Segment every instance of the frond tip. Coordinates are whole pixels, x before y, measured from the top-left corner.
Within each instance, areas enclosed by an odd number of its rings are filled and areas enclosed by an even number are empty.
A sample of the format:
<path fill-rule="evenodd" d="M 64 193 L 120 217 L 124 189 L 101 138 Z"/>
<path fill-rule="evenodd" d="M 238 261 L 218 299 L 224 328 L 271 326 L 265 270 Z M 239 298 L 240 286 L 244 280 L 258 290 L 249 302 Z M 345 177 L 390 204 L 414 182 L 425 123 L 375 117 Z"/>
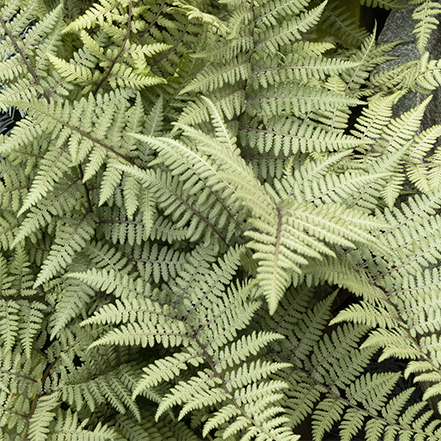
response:
<path fill-rule="evenodd" d="M 414 11 L 412 15 L 413 19 L 418 21 L 413 32 L 416 36 L 417 42 L 416 46 L 420 53 L 423 54 L 431 33 L 436 28 L 439 23 L 438 19 L 435 16 L 441 13 L 441 6 L 438 2 L 434 2 L 429 0 L 425 0 L 422 5 L 418 6 Z"/>

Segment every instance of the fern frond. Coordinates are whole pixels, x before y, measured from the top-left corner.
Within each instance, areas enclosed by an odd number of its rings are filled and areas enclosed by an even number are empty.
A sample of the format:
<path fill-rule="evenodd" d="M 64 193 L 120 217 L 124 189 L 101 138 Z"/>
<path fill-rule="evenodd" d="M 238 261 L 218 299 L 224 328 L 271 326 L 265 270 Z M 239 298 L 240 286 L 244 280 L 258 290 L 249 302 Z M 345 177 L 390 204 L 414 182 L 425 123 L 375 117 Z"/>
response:
<path fill-rule="evenodd" d="M 425 52 L 420 60 L 419 66 L 418 75 L 416 79 L 417 86 L 421 87 L 424 91 L 430 91 L 436 89 L 441 83 L 441 66 L 439 60 L 429 60 L 429 53 Z"/>
<path fill-rule="evenodd" d="M 223 370 L 245 361 L 249 356 L 258 354 L 259 350 L 269 344 L 269 343 L 284 338 L 279 334 L 261 331 L 262 332 L 254 332 L 249 335 L 245 335 L 239 339 L 233 342 L 231 346 L 225 346 L 219 353 L 219 360 L 218 364 L 220 369 Z"/>
<path fill-rule="evenodd" d="M 272 341 L 280 339 L 278 334 L 264 332 L 240 337 L 238 341 L 237 331 L 244 328 L 253 315 L 244 316 L 250 307 L 255 310 L 261 303 L 253 300 L 255 283 L 249 283 L 236 289 L 230 288 L 224 291 L 232 276 L 243 249 L 239 248 L 232 251 L 214 267 L 207 272 L 201 272 L 199 277 L 191 276 L 192 283 L 185 288 L 179 281 L 180 290 L 189 291 L 183 300 L 183 307 L 187 298 L 192 298 L 199 303 L 198 309 L 191 306 L 184 320 L 187 327 L 196 326 L 189 336 L 190 340 L 186 350 L 156 361 L 144 369 L 146 375 L 139 382 L 134 395 L 143 394 L 160 383 L 171 381 L 184 370 L 200 366 L 199 370 L 186 381 L 182 381 L 168 389 L 158 407 L 157 418 L 169 409 L 177 405 L 181 408 L 179 418 L 183 418 L 187 413 L 209 408 L 213 404 L 220 412 L 212 412 L 213 416 L 204 430 L 208 431 L 231 422 L 234 433 L 240 427 L 257 433 L 278 430 L 288 433 L 287 428 L 283 426 L 285 418 L 280 418 L 268 424 L 263 424 L 272 414 L 283 412 L 278 403 L 280 396 L 277 392 L 285 387 L 282 381 L 265 380 L 273 373 L 287 367 L 289 363 L 269 363 L 257 361 L 245 366 L 245 361 Z M 206 321 L 205 317 L 209 307 L 207 299 L 218 312 L 214 320 Z M 261 416 L 263 426 L 253 419 L 265 409 L 267 413 Z M 232 406 L 241 409 L 240 413 L 225 411 Z M 245 420 L 236 417 L 245 413 Z M 204 366 L 207 360 L 211 360 L 208 368 Z"/>
<path fill-rule="evenodd" d="M 318 201 L 325 203 L 331 202 L 345 204 L 349 207 L 354 207 L 372 209 L 376 206 L 378 200 L 381 195 L 380 191 L 384 185 L 384 181 L 389 176 L 386 172 L 369 174 L 356 172 L 352 173 L 347 172 L 340 174 L 333 174 L 331 171 L 322 177 L 313 176 L 305 170 L 296 171 L 294 174 L 295 178 L 306 176 L 303 185 L 299 186 L 297 182 L 290 181 L 291 192 L 297 195 L 297 198 L 301 198 L 309 203 L 318 203 Z M 278 186 L 277 181 L 274 186 Z"/>
<path fill-rule="evenodd" d="M 117 299 L 115 305 L 111 304 L 105 305 L 91 317 L 82 322 L 82 326 L 93 324 L 118 324 L 132 322 L 149 323 L 149 325 L 158 325 L 158 327 L 164 326 L 164 318 L 170 316 L 166 308 L 161 307 L 160 305 L 144 297 L 131 300 L 121 299 L 121 301 Z M 184 332 L 184 328 L 179 325 L 176 320 L 175 326 L 180 327 L 180 332 Z"/>
<path fill-rule="evenodd" d="M 244 36 L 237 39 L 222 40 L 219 42 L 213 42 L 211 45 L 211 50 L 207 51 L 203 49 L 191 55 L 197 59 L 209 59 L 214 63 L 223 61 L 223 60 L 235 58 L 240 54 L 249 52 L 253 47 L 253 40 L 251 36 Z M 237 14 L 239 20 L 246 19 L 250 12 L 248 6 L 244 5 Z M 234 23 L 231 30 L 234 33 L 238 33 L 241 28 L 239 27 L 236 31 Z M 237 25 L 241 24 L 237 21 Z"/>
<path fill-rule="evenodd" d="M 179 322 L 172 324 L 168 321 L 164 323 L 164 327 L 159 327 L 153 326 L 146 322 L 123 325 L 116 329 L 107 333 L 89 346 L 91 348 L 102 345 L 135 345 L 143 347 L 152 347 L 156 344 L 160 344 L 165 347 L 171 347 L 183 345 L 188 345 L 188 335 L 183 328 L 183 324 Z"/>
<path fill-rule="evenodd" d="M 413 19 L 418 21 L 413 32 L 416 36 L 417 43 L 416 44 L 417 48 L 422 55 L 425 47 L 429 39 L 431 33 L 436 27 L 436 25 L 440 22 L 434 17 L 441 12 L 441 6 L 439 3 L 428 0 L 426 0 L 422 5 L 417 7 L 414 11 L 412 15 Z"/>
<path fill-rule="evenodd" d="M 16 231 L 20 224 L 17 219 L 15 215 L 4 210 L 0 217 L 0 244 L 3 250 L 12 249 Z"/>
<path fill-rule="evenodd" d="M 174 296 L 172 303 L 176 307 L 181 303 L 189 292 L 190 287 L 194 285 L 196 281 L 204 285 L 206 280 L 206 276 L 209 272 L 211 267 L 216 260 L 216 256 L 218 255 L 219 249 L 215 247 L 208 247 L 200 244 L 190 253 L 186 255 L 176 278 L 170 282 L 170 288 Z M 231 265 L 237 264 L 237 255 L 231 262 L 228 258 L 229 265 L 220 272 L 220 276 L 225 277 L 231 278 Z M 213 286 L 220 282 L 211 283 Z"/>
<path fill-rule="evenodd" d="M 119 4 L 112 0 L 108 2 L 107 0 L 100 2 L 103 4 L 95 4 L 93 8 L 89 8 L 86 13 L 86 14 L 69 24 L 62 32 L 65 33 L 76 31 L 83 29 L 87 29 L 96 25 L 104 23 L 104 19 L 111 15 L 114 10 L 116 10 Z M 121 3 L 121 6 L 125 6 L 129 2 L 125 1 Z"/>
<path fill-rule="evenodd" d="M 359 228 L 364 224 L 366 228 L 382 226 L 359 212 L 356 214 L 355 210 L 348 210 L 337 204 L 328 204 L 326 214 L 321 209 L 305 203 L 291 202 L 281 206 L 277 210 L 277 216 L 270 225 L 254 219 L 250 220 L 257 231 L 249 231 L 245 233 L 254 240 L 247 245 L 256 250 L 254 257 L 259 260 L 258 278 L 263 287 L 270 307 L 270 311 L 274 312 L 281 297 L 290 282 L 289 271 L 301 272 L 301 267 L 308 264 L 310 258 L 316 258 L 321 259 L 323 255 L 335 256 L 334 251 L 325 244 L 337 244 L 347 247 L 354 247 L 353 240 L 373 244 L 374 238 Z M 383 252 L 389 252 L 379 245 Z M 309 235 L 304 234 L 306 229 Z"/>
<path fill-rule="evenodd" d="M 51 336 L 53 338 L 62 331 L 69 321 L 78 316 L 86 305 L 92 301 L 94 294 L 93 290 L 83 282 L 76 280 L 70 280 L 65 288 L 61 298 L 59 301 L 51 323 Z"/>
<path fill-rule="evenodd" d="M 51 428 L 51 433 L 47 439 L 50 441 L 55 441 L 59 439 L 71 437 L 80 441 L 110 441 L 117 435 L 114 429 L 100 423 L 92 430 L 94 431 L 83 429 L 87 424 L 88 420 L 79 421 L 78 412 L 71 412 L 69 408 L 66 412 L 58 411 L 55 419 L 57 424 Z"/>
<path fill-rule="evenodd" d="M 175 439 L 178 441 L 202 441 L 201 437 L 188 427 L 186 423 L 177 421 L 172 416 L 168 415 L 153 425 L 154 417 L 156 409 L 152 406 L 145 406 L 142 416 L 141 422 L 136 422 L 124 415 L 117 417 L 117 426 L 120 431 L 129 441 L 154 439 L 155 437 L 160 438 Z"/>
<path fill-rule="evenodd" d="M 139 200 L 140 186 L 138 182 L 133 177 L 129 176 L 124 176 L 122 184 L 124 196 L 124 203 L 126 212 L 128 217 L 133 219 L 134 214 L 137 210 L 139 206 Z"/>
<path fill-rule="evenodd" d="M 156 360 L 155 363 L 143 369 L 144 373 L 143 377 L 139 380 L 133 393 L 134 398 L 139 395 L 145 390 L 152 388 L 165 381 L 169 381 L 177 377 L 184 370 L 188 369 L 188 365 L 196 367 L 200 365 L 204 360 L 202 353 L 198 353 L 194 348 L 190 347 L 184 352 L 179 352 L 163 359 Z"/>
<path fill-rule="evenodd" d="M 429 60 L 429 52 L 425 52 L 419 60 L 399 64 L 391 68 L 377 73 L 370 78 L 374 85 L 384 91 L 389 91 L 397 89 L 405 90 L 408 89 L 425 92 L 433 90 L 438 87 L 441 81 L 440 64 L 438 60 Z"/>
<path fill-rule="evenodd" d="M 114 159 L 109 158 L 106 169 L 103 174 L 102 184 L 101 186 L 100 193 L 99 206 L 103 205 L 114 193 L 116 188 L 120 183 L 122 176 L 122 172 L 118 169 L 112 165 L 119 161 Z"/>
<path fill-rule="evenodd" d="M 353 135 L 359 137 L 364 143 L 368 135 L 370 139 L 378 139 L 383 131 L 383 128 L 387 126 L 392 116 L 392 107 L 404 93 L 397 92 L 396 93 L 385 97 L 381 96 L 375 99 L 369 101 L 368 107 L 364 107 L 361 114 L 357 119 L 352 132 Z"/>
<path fill-rule="evenodd" d="M 47 311 L 47 306 L 39 302 L 35 301 L 31 303 L 29 302 L 21 301 L 19 302 L 20 312 L 20 318 L 18 338 L 21 342 L 25 355 L 31 360 L 31 353 L 33 349 L 35 339 L 41 331 L 41 329 L 44 323 L 45 315 L 44 313 Z"/>
<path fill-rule="evenodd" d="M 103 234 L 106 240 L 110 240 L 115 244 L 123 244 L 127 241 L 128 244 L 132 246 L 136 244 L 139 245 L 147 238 L 153 228 L 152 224 L 155 219 L 156 209 L 154 200 L 149 193 L 146 192 L 141 200 L 142 213 L 138 212 L 133 220 L 129 219 L 124 208 L 119 208 L 117 205 L 112 208 L 108 207 L 104 207 L 100 212 L 101 215 L 110 215 L 109 220 L 103 221 L 98 225 L 100 234 Z M 185 232 L 181 235 L 186 235 Z"/>
<path fill-rule="evenodd" d="M 229 120 L 243 113 L 244 109 L 245 93 L 243 89 L 228 85 L 221 89 L 225 92 L 221 94 L 217 93 L 210 96 L 215 100 L 216 106 L 223 114 L 226 120 Z M 202 122 L 210 121 L 207 102 L 197 98 L 188 104 L 180 115 L 178 123 L 185 125 L 189 125 L 193 126 Z"/>
<path fill-rule="evenodd" d="M 3 157 L 7 157 L 12 151 L 21 147 L 33 141 L 34 136 L 41 138 L 43 134 L 44 129 L 38 124 L 26 118 L 24 118 L 18 122 L 12 130 L 10 136 L 0 135 L 0 139 L 1 143 L 0 148 L 0 155 Z M 2 102 L 1 98 L 0 102 Z"/>
<path fill-rule="evenodd" d="M 67 154 L 67 145 L 64 143 L 66 139 L 61 138 L 61 142 L 56 144 L 52 150 L 46 155 L 41 164 L 41 167 L 33 182 L 25 200 L 19 212 L 19 215 L 23 213 L 38 202 L 42 198 L 47 194 L 68 170 L 69 162 L 69 158 Z"/>
<path fill-rule="evenodd" d="M 253 170 L 253 172 L 259 181 L 264 182 L 271 183 L 275 179 L 280 179 L 286 174 L 287 162 L 286 158 L 282 157 L 277 157 L 271 156 L 267 157 L 258 155 L 254 156 L 250 156 L 244 157 Z"/>
<path fill-rule="evenodd" d="M 400 0 L 360 0 L 362 5 L 365 5 L 369 7 L 377 7 L 387 9 L 385 10 L 392 9 L 398 9 L 403 8 L 407 5 L 406 4 Z"/>
<path fill-rule="evenodd" d="M 263 66 L 273 65 L 277 65 L 277 60 L 267 59 L 258 64 L 253 67 L 253 74 L 255 82 L 265 88 L 271 85 L 288 82 L 293 80 L 307 84 L 313 78 L 320 80 L 325 80 L 330 76 L 337 75 L 346 70 L 353 69 L 361 64 L 357 61 L 349 61 L 332 58 L 328 59 L 323 57 L 289 54 L 284 60 L 283 65 L 276 67 L 267 68 Z M 259 64 L 263 65 L 261 69 Z"/>
<path fill-rule="evenodd" d="M 0 185 L 0 205 L 5 209 L 9 208 L 16 212 L 17 212 L 26 196 L 28 188 L 28 178 L 22 169 L 12 166 L 8 161 L 2 160 L 0 162 L 0 174 L 1 178 Z"/>
<path fill-rule="evenodd" d="M 212 196 L 201 200 L 192 195 L 188 195 L 188 189 L 185 188 L 179 178 L 175 178 L 170 174 L 159 171 L 145 170 L 130 166 L 115 164 L 115 167 L 120 169 L 133 176 L 141 182 L 143 186 L 152 191 L 154 197 L 159 207 L 163 209 L 165 215 L 171 215 L 177 226 L 183 228 L 189 221 L 190 223 L 187 233 L 188 239 L 194 241 L 200 238 L 208 229 L 213 233 L 222 238 L 224 237 L 219 229 L 219 225 L 215 217 L 209 211 L 213 204 L 217 202 L 215 198 L 207 191 L 207 196 Z M 224 223 L 224 219 L 220 218 L 219 222 L 222 227 Z"/>
<path fill-rule="evenodd" d="M 310 308 L 313 291 L 304 284 L 290 290 L 289 295 L 285 296 L 273 317 L 269 317 L 265 311 L 261 322 L 265 329 L 278 330 L 287 338 L 277 343 L 275 360 L 291 361 L 294 366 L 275 376 L 288 382 L 289 388 L 286 394 L 288 413 L 293 427 L 297 426 L 311 412 L 313 431 L 317 439 L 323 439 L 324 433 L 355 410 L 360 413 L 367 428 L 370 419 L 386 421 L 382 418 L 370 413 L 370 405 L 379 409 L 380 403 L 384 403 L 384 397 L 390 394 L 392 386 L 400 374 L 389 374 L 384 377 L 379 376 L 378 382 L 390 382 L 386 394 L 384 388 L 376 392 L 376 384 L 368 377 L 367 382 L 362 373 L 375 353 L 375 349 L 359 349 L 359 342 L 366 332 L 365 327 L 344 324 L 345 329 L 337 328 L 328 335 L 320 333 L 320 329 L 325 329 L 331 316 L 330 312 L 335 293 Z M 392 424 L 399 428 L 398 415 L 394 422 L 388 420 L 387 425 Z M 343 420 L 339 428 L 348 427 Z"/>
<path fill-rule="evenodd" d="M 352 305 L 343 311 L 341 311 L 337 317 L 333 319 L 333 323 L 337 323 L 345 321 L 350 321 L 359 324 L 366 325 L 373 328 L 377 326 L 383 327 L 388 327 L 390 330 L 400 326 L 400 321 L 398 315 L 394 313 L 395 317 L 391 316 L 390 312 L 379 306 L 373 306 L 365 302 L 359 303 L 361 304 Z"/>
<path fill-rule="evenodd" d="M 394 357 L 404 359 L 417 359 L 421 356 L 421 352 L 414 340 L 409 337 L 406 333 L 401 330 L 393 329 L 394 330 L 380 329 L 370 333 L 368 339 L 363 343 L 362 348 L 367 347 L 382 348 L 384 349 L 379 360 L 381 361 L 390 357 Z M 416 372 L 421 369 L 422 364 L 423 369 L 427 369 L 427 362 L 410 362 L 404 374 L 407 375 L 411 372 Z M 394 341 L 393 346 L 389 344 Z"/>
<path fill-rule="evenodd" d="M 369 275 L 362 272 L 358 272 L 354 271 L 354 264 L 350 259 L 342 258 L 337 260 L 325 257 L 322 260 L 310 263 L 304 270 L 307 280 L 312 280 L 316 283 L 321 283 L 326 282 L 348 290 L 357 296 L 362 297 L 368 302 L 375 305 L 379 305 L 388 310 L 388 303 L 384 291 L 375 284 Z"/>
<path fill-rule="evenodd" d="M 337 42 L 341 42 L 350 47 L 358 47 L 368 36 L 366 30 L 361 27 L 351 12 L 344 6 L 339 7 L 341 3 L 337 2 L 329 2 L 323 12 L 322 18 L 319 24 L 319 30 L 323 29 L 327 35 L 333 36 Z"/>
<path fill-rule="evenodd" d="M 66 81 L 73 82 L 79 85 L 84 86 L 89 86 L 85 91 L 89 91 L 94 84 L 99 82 L 101 75 L 99 71 L 94 71 L 93 74 L 91 69 L 83 65 L 79 64 L 75 64 L 67 62 L 49 53 L 47 55 L 49 59 L 54 66 L 60 74 Z M 92 59 L 90 62 L 97 61 Z"/>
<path fill-rule="evenodd" d="M 108 243 L 103 242 L 93 242 L 89 244 L 85 251 L 90 257 L 95 268 L 102 268 L 111 269 L 125 275 L 132 270 L 132 264 L 128 262 L 128 258 L 123 255 L 121 251 L 110 247 Z"/>
<path fill-rule="evenodd" d="M 376 67 L 381 65 L 392 58 L 388 54 L 397 44 L 397 42 L 386 43 L 382 44 L 376 44 L 376 35 L 374 30 L 371 35 L 367 36 L 360 48 L 353 53 L 348 59 L 361 62 L 362 63 L 351 71 L 343 71 L 341 75 L 343 80 L 347 85 L 347 89 L 352 91 L 355 94 L 361 96 L 365 95 L 369 96 L 373 92 L 365 91 L 367 92 L 360 91 L 367 79 L 372 76 L 372 70 Z M 396 92 L 392 88 L 391 92 Z"/>
<path fill-rule="evenodd" d="M 182 266 L 185 254 L 168 247 L 158 247 L 157 243 L 155 243 L 151 246 L 148 245 L 142 248 L 139 247 L 135 249 L 133 260 L 136 264 L 140 274 L 145 280 L 149 280 L 153 279 L 156 284 L 162 281 L 166 282 L 176 278 L 177 272 Z"/>
<path fill-rule="evenodd" d="M 185 87 L 181 90 L 181 94 L 184 94 L 190 91 L 206 93 L 218 89 L 222 88 L 225 83 L 234 84 L 237 82 L 247 80 L 251 75 L 251 67 L 247 56 L 244 55 L 235 59 L 233 65 L 223 65 L 221 70 L 217 65 L 210 64 L 203 70 Z"/>
<path fill-rule="evenodd" d="M 44 318 L 43 312 L 47 307 L 42 303 L 33 299 L 37 292 L 32 288 L 33 282 L 33 278 L 28 268 L 29 262 L 22 246 L 17 248 L 16 254 L 16 258 L 8 265 L 3 256 L 0 260 L 0 273 L 1 295 L 0 301 L 1 305 L 0 320 L 1 336 L 0 343 L 6 351 L 12 351 L 13 348 L 19 341 L 26 358 L 30 360 L 34 339 L 40 331 Z"/>
<path fill-rule="evenodd" d="M 55 242 L 47 258 L 44 262 L 37 278 L 33 287 L 37 287 L 46 282 L 61 270 L 63 270 L 72 260 L 74 254 L 84 248 L 93 235 L 95 223 L 90 215 L 88 213 L 80 219 L 73 219 L 62 223 L 58 228 Z"/>
<path fill-rule="evenodd" d="M 186 230 L 178 227 L 172 222 L 166 218 L 159 216 L 155 218 L 155 222 L 151 222 L 150 238 L 165 241 L 172 243 L 178 240 L 184 240 L 187 235 Z"/>
<path fill-rule="evenodd" d="M 286 156 L 292 155 L 301 152 L 303 153 L 316 151 L 321 152 L 332 151 L 355 147 L 360 144 L 359 140 L 338 131 L 331 131 L 322 126 L 316 125 L 310 123 L 306 124 L 301 120 L 282 116 L 277 118 L 272 117 L 263 125 L 258 118 L 250 120 L 250 122 L 241 128 L 240 134 L 242 143 L 250 146 L 256 149 L 261 153 L 267 153 L 271 152 L 277 155 L 282 153 Z"/>
<path fill-rule="evenodd" d="M 90 285 L 97 290 L 103 290 L 116 296 L 131 299 L 140 296 L 149 296 L 150 292 L 150 286 L 144 282 L 139 278 L 135 280 L 130 276 L 113 269 L 100 269 L 98 270 L 93 268 L 81 273 L 72 272 L 67 274 L 67 277 L 72 277 Z"/>
<path fill-rule="evenodd" d="M 430 99 L 430 97 L 410 112 L 406 112 L 397 119 L 390 121 L 387 128 L 383 130 L 378 141 L 378 146 L 376 150 L 380 151 L 384 157 L 377 160 L 377 164 L 370 164 L 376 170 L 384 170 L 389 172 L 389 176 L 385 181 L 385 185 L 381 192 L 383 199 L 390 209 L 392 208 L 402 189 L 405 178 L 403 171 L 402 161 L 407 153 L 412 147 L 412 141 L 418 131 L 421 119 L 425 109 Z"/>
<path fill-rule="evenodd" d="M 288 16 L 297 15 L 302 12 L 306 11 L 309 1 L 307 0 L 301 0 L 287 3 L 276 1 L 270 1 L 264 2 L 257 6 L 259 6 L 255 13 L 256 19 L 255 17 L 256 22 L 264 26 L 274 26 L 279 18 Z"/>
<path fill-rule="evenodd" d="M 6 299 L 1 299 L 0 302 L 1 308 L 0 323 L 2 334 L 2 338 L 0 342 L 4 347 L 6 351 L 11 351 L 15 343 L 19 328 L 19 310 L 20 306 L 18 302 L 10 301 L 4 300 Z"/>
<path fill-rule="evenodd" d="M 11 1 L 2 6 L 2 10 L 3 20 L 6 22 L 10 22 L 13 17 L 16 16 L 17 12 L 19 12 L 20 7 L 21 6 L 19 1 Z M 0 31 L 2 36 L 5 34 L 4 30 L 3 30 L 1 31 Z M 20 12 L 23 13 L 21 10 Z"/>
<path fill-rule="evenodd" d="M 198 336 L 198 341 L 203 345 L 209 343 L 212 351 L 226 344 L 228 340 L 233 340 L 236 336 L 238 331 L 244 329 L 251 321 L 256 311 L 260 306 L 262 302 L 255 300 L 249 300 L 246 298 L 255 291 L 255 287 L 253 283 L 247 284 L 237 287 L 231 286 L 225 294 L 231 299 L 235 299 L 225 305 L 215 298 L 215 304 L 218 315 L 215 320 L 200 327 L 197 332 Z"/>
<path fill-rule="evenodd" d="M 140 411 L 138 405 L 131 400 L 131 393 L 133 386 L 133 378 L 139 375 L 140 371 L 138 363 L 121 363 L 121 358 L 117 359 L 118 355 L 126 357 L 124 353 L 119 353 L 113 349 L 107 356 L 86 356 L 81 367 L 74 369 L 69 375 L 65 375 L 61 386 L 62 396 L 65 401 L 74 408 L 80 409 L 86 404 L 91 411 L 96 411 L 99 406 L 104 403 L 109 404 L 121 414 L 126 414 L 128 409 L 138 422 L 140 418 Z"/>
<path fill-rule="evenodd" d="M 281 84 L 276 86 L 269 86 L 264 93 L 260 94 L 255 93 L 247 98 L 247 104 L 249 115 L 260 115 L 264 117 L 292 115 L 298 118 L 303 118 L 306 114 L 315 110 L 327 111 L 345 107 L 357 106 L 363 103 L 357 99 L 347 95 L 340 93 L 331 92 L 325 89 L 321 89 L 303 85 L 296 86 L 296 93 L 292 94 L 286 91 L 285 86 Z"/>
<path fill-rule="evenodd" d="M 184 187 L 192 187 L 195 183 L 194 176 L 200 177 L 208 180 L 217 174 L 217 167 L 208 158 L 201 156 L 186 145 L 177 141 L 164 138 L 153 138 L 141 135 L 136 135 L 136 137 L 157 150 L 161 155 L 165 164 L 169 167 L 173 174 L 181 176 L 183 180 L 187 181 Z M 181 172 L 184 166 L 188 169 L 186 173 Z M 191 176 L 193 179 L 189 179 Z"/>
<path fill-rule="evenodd" d="M 49 427 L 56 414 L 54 410 L 59 403 L 59 393 L 55 393 L 39 398 L 36 408 L 29 423 L 29 434 L 32 439 L 44 441 L 49 434 Z"/>
<path fill-rule="evenodd" d="M 26 67 L 23 64 L 17 57 L 7 60 L 1 62 L 0 67 L 0 80 L 4 82 L 11 80 L 15 77 L 19 77 L 25 75 L 27 71 Z"/>
<path fill-rule="evenodd" d="M 40 203 L 36 206 L 31 207 L 26 215 L 26 217 L 20 224 L 12 245 L 15 246 L 28 237 L 35 242 L 36 238 L 36 234 L 39 229 L 46 227 L 54 216 L 62 216 L 67 214 L 73 209 L 75 199 L 79 197 L 78 188 L 74 185 L 78 182 L 73 181 L 74 183 L 66 186 L 66 182 L 61 182 L 61 185 L 57 185 L 53 195 L 45 201 Z"/>
<path fill-rule="evenodd" d="M 117 89 L 121 87 L 128 87 L 133 89 L 138 90 L 155 85 L 163 84 L 167 81 L 160 77 L 155 76 L 151 74 L 143 75 L 138 74 L 134 72 L 132 68 L 122 64 L 113 69 L 111 74 L 108 76 L 109 84 L 113 89 Z"/>
<path fill-rule="evenodd" d="M 290 20 L 283 21 L 280 26 L 274 27 L 268 27 L 266 20 L 261 20 L 262 26 L 259 22 L 256 24 L 255 35 L 255 49 L 258 51 L 276 53 L 282 45 L 284 46 L 301 39 L 302 33 L 304 33 L 317 24 L 322 14 L 326 4 L 326 2 L 322 2 L 319 6 L 295 16 Z M 266 15 L 266 19 L 268 19 L 270 15 Z"/>

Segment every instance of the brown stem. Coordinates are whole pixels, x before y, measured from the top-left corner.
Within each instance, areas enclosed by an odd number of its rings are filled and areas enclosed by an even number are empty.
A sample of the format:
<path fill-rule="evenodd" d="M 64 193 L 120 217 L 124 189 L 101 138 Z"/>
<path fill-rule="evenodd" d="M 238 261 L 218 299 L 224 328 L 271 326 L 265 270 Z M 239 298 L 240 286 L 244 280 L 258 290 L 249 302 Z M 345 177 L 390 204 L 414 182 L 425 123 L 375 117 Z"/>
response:
<path fill-rule="evenodd" d="M 93 208 L 90 196 L 90 190 L 88 187 L 87 182 L 84 182 L 83 179 L 84 179 L 84 175 L 82 166 L 80 163 L 78 166 L 80 174 L 81 179 L 83 182 L 83 186 L 84 186 L 89 209 L 88 213 L 93 213 Z"/>
<path fill-rule="evenodd" d="M 132 8 L 132 2 L 131 0 L 128 6 L 129 10 L 128 11 L 127 32 L 124 38 L 123 43 L 120 50 L 117 55 L 112 62 L 110 67 L 107 72 L 102 79 L 98 84 L 94 92 L 95 95 L 110 75 L 117 61 L 125 50 L 125 47 L 129 38 L 131 30 Z"/>
<path fill-rule="evenodd" d="M 23 441 L 28 441 L 30 421 L 36 409 L 38 402 L 38 400 L 44 395 L 42 394 L 37 394 L 34 399 L 29 413 L 27 417 L 27 421 L 26 425 L 25 434 Z M 57 359 L 53 361 L 53 362 L 49 364 L 45 370 L 41 380 L 41 384 L 45 384 L 44 383 L 50 372 L 57 360 Z"/>

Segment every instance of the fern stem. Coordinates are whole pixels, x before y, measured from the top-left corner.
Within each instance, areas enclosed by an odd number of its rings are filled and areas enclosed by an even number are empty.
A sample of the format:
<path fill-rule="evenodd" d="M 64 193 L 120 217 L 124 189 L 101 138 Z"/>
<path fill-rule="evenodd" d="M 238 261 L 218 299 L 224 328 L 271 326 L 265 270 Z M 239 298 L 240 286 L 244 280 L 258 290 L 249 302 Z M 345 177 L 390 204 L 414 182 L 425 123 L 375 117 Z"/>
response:
<path fill-rule="evenodd" d="M 119 52 L 113 60 L 107 72 L 98 84 L 95 89 L 94 93 L 95 95 L 108 78 L 117 62 L 123 53 L 131 32 L 132 9 L 132 0 L 130 0 L 128 7 L 128 11 L 127 30 L 126 34 L 125 34 L 123 42 Z"/>
<path fill-rule="evenodd" d="M 27 375 L 21 374 L 15 371 L 0 369 L 0 373 L 3 373 L 12 376 L 23 378 L 27 380 L 32 382 L 37 383 L 37 380 L 34 378 L 30 377 Z M 8 298 L 9 300 L 9 297 Z"/>
<path fill-rule="evenodd" d="M 38 402 L 38 400 L 45 394 L 39 394 L 37 393 L 32 403 L 30 411 L 27 417 L 27 419 L 24 438 L 23 437 L 23 441 L 27 441 L 28 439 L 29 433 L 30 421 L 36 409 Z M 55 365 L 58 360 L 58 358 L 48 365 L 44 372 L 41 381 L 41 383 L 43 386 L 51 370 Z"/>
<path fill-rule="evenodd" d="M 88 213 L 93 213 L 93 208 L 90 196 L 90 191 L 88 187 L 87 182 L 83 182 L 83 184 L 85 191 L 86 196 L 89 208 L 89 209 Z M 83 171 L 82 166 L 80 163 L 78 166 L 81 178 L 82 182 L 83 181 L 84 175 Z"/>

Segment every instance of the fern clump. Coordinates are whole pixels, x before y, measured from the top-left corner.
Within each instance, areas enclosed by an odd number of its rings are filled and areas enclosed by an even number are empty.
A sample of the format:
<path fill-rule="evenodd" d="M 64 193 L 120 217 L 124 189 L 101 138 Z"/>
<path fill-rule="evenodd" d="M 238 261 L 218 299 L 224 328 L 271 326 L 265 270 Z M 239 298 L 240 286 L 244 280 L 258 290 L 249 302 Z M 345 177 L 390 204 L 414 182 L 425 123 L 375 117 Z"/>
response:
<path fill-rule="evenodd" d="M 440 63 L 424 50 L 440 13 L 437 2 L 416 1 L 414 32 L 421 59 L 380 72 L 373 70 L 389 59 L 388 53 L 397 43 L 377 44 L 374 33 L 359 28 L 336 3 L 311 0 L 136 1 L 106 0 L 83 2 L 8 0 L 0 4 L 0 45 L 4 58 L 0 65 L 0 109 L 20 113 L 21 120 L 0 134 L 0 245 L 0 435 L 5 441 L 138 440 L 325 440 L 331 430 L 343 440 L 440 439 L 440 262 L 441 250 L 439 125 L 420 129 L 433 90 L 441 84 Z M 393 107 L 410 90 L 428 95 L 415 108 L 396 116 Z M 406 7 L 408 1 L 365 1 L 368 6 L 392 8 Z M 401 361 L 393 370 L 384 361 L 390 358 Z"/>

